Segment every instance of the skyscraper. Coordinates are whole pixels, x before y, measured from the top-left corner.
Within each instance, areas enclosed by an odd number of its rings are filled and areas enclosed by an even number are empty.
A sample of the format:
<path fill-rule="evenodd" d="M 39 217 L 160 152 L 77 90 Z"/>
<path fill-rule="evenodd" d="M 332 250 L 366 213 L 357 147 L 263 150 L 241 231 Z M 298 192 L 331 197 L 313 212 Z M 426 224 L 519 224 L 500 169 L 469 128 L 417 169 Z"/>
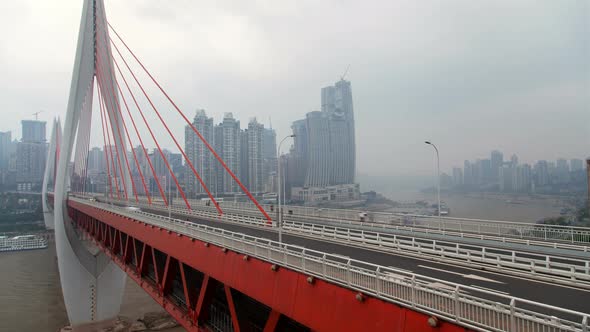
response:
<path fill-rule="evenodd" d="M 276 132 L 271 128 L 265 128 L 263 133 L 262 150 L 263 164 L 264 184 L 265 188 L 264 191 L 269 192 L 275 192 L 277 188 L 276 184 L 277 168 L 277 151 Z"/>
<path fill-rule="evenodd" d="M 549 181 L 549 169 L 548 164 L 546 160 L 539 160 L 535 165 L 534 169 L 535 177 L 535 183 L 536 187 L 546 186 L 546 185 L 550 184 Z"/>
<path fill-rule="evenodd" d="M 248 187 L 251 192 L 263 192 L 264 190 L 263 154 L 263 146 L 264 126 L 256 121 L 255 117 L 249 122 L 247 131 L 248 143 L 247 147 L 248 163 Z"/>
<path fill-rule="evenodd" d="M 511 165 L 504 165 L 506 166 L 502 166 L 499 170 L 499 177 L 500 181 L 499 183 L 500 187 L 500 191 L 505 192 L 511 192 L 515 191 L 515 187 L 516 183 L 515 178 L 515 168 L 510 166 Z"/>
<path fill-rule="evenodd" d="M 210 190 L 215 191 L 215 167 L 216 161 L 213 155 L 207 148 L 204 142 L 196 135 L 191 127 L 187 125 L 185 128 L 185 153 L 193 165 L 205 184 Z M 210 145 L 214 146 L 215 142 L 214 127 L 213 118 L 207 117 L 204 110 L 198 110 L 192 124 L 196 129 Z M 187 173 L 185 177 L 186 190 L 190 195 L 206 193 L 204 189 L 194 175 L 191 168 L 187 165 L 185 172 Z"/>
<path fill-rule="evenodd" d="M 566 159 L 558 159 L 556 163 L 556 172 L 557 182 L 560 184 L 565 184 L 569 182 L 569 174 L 570 170 L 568 162 Z"/>
<path fill-rule="evenodd" d="M 11 136 L 11 132 L 0 132 L 0 172 L 5 171 L 7 171 L 10 154 L 10 146 L 12 142 Z"/>
<path fill-rule="evenodd" d="M 22 141 L 17 143 L 16 161 L 17 165 L 16 174 L 17 190 L 22 191 L 27 191 L 36 190 L 42 183 L 44 174 L 47 150 L 47 146 L 45 134 L 45 122 L 33 120 L 22 120 Z"/>
<path fill-rule="evenodd" d="M 583 170 L 584 166 L 584 161 L 580 159 L 571 159 L 570 162 L 570 167 L 572 172 L 580 171 Z"/>
<path fill-rule="evenodd" d="M 500 169 L 503 165 L 503 153 L 497 150 L 495 150 L 491 152 L 491 170 L 492 180 L 497 183 L 500 179 L 499 175 Z"/>
<path fill-rule="evenodd" d="M 469 160 L 465 160 L 464 162 L 463 179 L 463 184 L 468 186 L 473 185 L 475 184 L 475 180 L 473 174 L 474 174 L 473 170 L 473 166 Z"/>
<path fill-rule="evenodd" d="M 514 153 L 511 157 L 510 162 L 512 167 L 516 167 L 518 164 L 518 158 Z"/>
<path fill-rule="evenodd" d="M 355 130 L 353 106 L 351 86 L 350 82 L 342 79 L 333 86 L 322 88 L 321 93 L 321 106 L 322 112 L 328 116 L 329 120 L 328 124 L 330 151 L 331 152 L 328 156 L 331 168 L 329 184 L 349 184 L 354 183 L 355 175 L 356 156 L 355 137 Z"/>
<path fill-rule="evenodd" d="M 291 186 L 298 187 L 303 186 L 306 180 L 308 169 L 308 164 L 309 140 L 306 119 L 294 121 L 291 127 L 294 135 L 295 135 L 293 147 L 289 154 L 291 155 L 288 159 L 289 165 L 289 172 L 287 173 L 288 181 Z"/>
<path fill-rule="evenodd" d="M 306 123 L 308 138 L 308 158 L 307 156 L 308 167 L 304 187 L 320 187 L 330 185 L 333 158 L 330 157 L 331 153 L 329 122 L 329 117 L 325 112 L 316 112 L 307 113 L 306 118 Z"/>
<path fill-rule="evenodd" d="M 453 181 L 453 185 L 456 186 L 462 186 L 463 184 L 463 171 L 461 168 L 455 167 L 453 169 L 453 177 L 452 175 Z"/>
<path fill-rule="evenodd" d="M 21 120 L 22 128 L 22 142 L 46 142 L 46 122 L 42 121 L 32 120 Z"/>
<path fill-rule="evenodd" d="M 529 164 L 522 164 L 517 166 L 516 167 L 516 184 L 515 191 L 520 192 L 529 192 L 531 188 L 531 172 L 532 174 L 531 168 Z"/>
<path fill-rule="evenodd" d="M 307 112 L 305 120 L 294 121 L 292 128 L 295 137 L 294 146 L 289 159 L 290 164 L 288 177 L 292 181 L 291 186 L 298 186 L 313 187 L 322 187 L 349 184 L 353 184 L 355 180 L 356 165 L 355 132 L 351 85 L 349 81 L 341 79 L 332 86 L 321 88 L 321 111 Z"/>
<path fill-rule="evenodd" d="M 229 169 L 235 174 L 239 176 L 240 172 L 240 152 L 241 148 L 240 139 L 240 122 L 233 118 L 233 113 L 225 113 L 223 121 L 219 126 L 221 127 L 221 137 L 222 141 L 221 143 L 222 157 Z M 223 192 L 228 193 L 233 193 L 240 192 L 241 190 L 236 182 L 232 179 L 231 175 L 224 171 L 217 175 L 223 177 Z"/>

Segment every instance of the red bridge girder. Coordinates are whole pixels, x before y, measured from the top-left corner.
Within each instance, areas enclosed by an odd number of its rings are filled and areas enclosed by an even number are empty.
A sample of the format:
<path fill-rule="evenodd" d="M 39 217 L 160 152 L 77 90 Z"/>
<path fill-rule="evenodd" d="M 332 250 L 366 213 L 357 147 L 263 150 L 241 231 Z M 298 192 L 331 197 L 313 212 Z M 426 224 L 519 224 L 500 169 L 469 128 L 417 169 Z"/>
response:
<path fill-rule="evenodd" d="M 223 287 L 234 331 L 249 331 L 248 324 L 239 317 L 233 294 L 237 291 L 270 308 L 265 318 L 264 331 L 275 331 L 284 316 L 314 331 L 424 331 L 467 331 L 467 329 L 442 320 L 434 328 L 428 324 L 429 315 L 369 296 L 361 295 L 357 292 L 319 279 L 308 279 L 307 275 L 195 239 L 85 204 L 69 201 L 69 213 L 74 224 L 92 238 L 99 247 L 105 252 L 136 282 L 183 326 L 189 331 L 203 331 L 215 287 Z M 170 298 L 172 281 L 176 278 L 182 281 L 183 300 L 176 301 Z M 203 274 L 199 287 L 191 286 L 194 282 L 185 269 L 193 269 Z"/>

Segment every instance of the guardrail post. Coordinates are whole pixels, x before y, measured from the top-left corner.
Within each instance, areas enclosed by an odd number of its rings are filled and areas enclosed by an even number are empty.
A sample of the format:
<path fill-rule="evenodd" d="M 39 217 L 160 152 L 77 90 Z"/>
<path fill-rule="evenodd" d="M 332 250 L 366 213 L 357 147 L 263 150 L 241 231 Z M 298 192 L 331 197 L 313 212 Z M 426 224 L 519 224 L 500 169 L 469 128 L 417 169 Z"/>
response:
<path fill-rule="evenodd" d="M 350 258 L 347 263 L 347 283 L 350 287 L 351 281 L 351 263 Z"/>
<path fill-rule="evenodd" d="M 301 254 L 302 256 L 302 268 L 305 272 L 306 271 L 305 262 L 305 249 L 304 247 Z"/>
<path fill-rule="evenodd" d="M 379 266 L 378 266 L 375 273 L 375 287 L 377 295 L 378 296 L 380 296 L 381 292 L 381 285 L 380 278 L 379 276 L 381 267 Z"/>
<path fill-rule="evenodd" d="M 572 243 L 576 242 L 574 240 L 574 232 L 573 228 L 570 228 L 571 234 L 571 241 Z"/>
<path fill-rule="evenodd" d="M 416 275 L 412 275 L 411 284 L 411 297 L 412 307 L 416 308 Z"/>
<path fill-rule="evenodd" d="M 327 274 L 326 261 L 326 254 L 323 254 L 322 259 L 323 276 L 327 278 Z"/>
<path fill-rule="evenodd" d="M 584 316 L 582 320 L 582 332 L 587 332 L 589 331 L 588 326 L 589 321 L 588 316 Z"/>
<path fill-rule="evenodd" d="M 516 332 L 516 320 L 515 313 L 516 301 L 513 297 L 510 302 L 510 331 Z"/>
<path fill-rule="evenodd" d="M 455 317 L 456 321 L 459 322 L 460 320 L 460 312 L 459 293 L 459 285 L 457 285 L 455 289 L 454 295 Z"/>

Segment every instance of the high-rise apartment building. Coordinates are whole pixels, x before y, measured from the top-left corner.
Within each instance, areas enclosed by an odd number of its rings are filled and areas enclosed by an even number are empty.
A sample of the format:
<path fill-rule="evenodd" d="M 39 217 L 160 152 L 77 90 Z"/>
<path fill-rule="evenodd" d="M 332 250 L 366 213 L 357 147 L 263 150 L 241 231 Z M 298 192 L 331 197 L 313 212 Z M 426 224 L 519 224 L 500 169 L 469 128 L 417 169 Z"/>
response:
<path fill-rule="evenodd" d="M 10 147 L 11 143 L 12 143 L 11 132 L 0 132 L 0 172 L 5 171 L 7 171 L 8 167 L 9 160 L 10 154 Z"/>
<path fill-rule="evenodd" d="M 323 187 L 331 184 L 331 174 L 333 171 L 332 162 L 334 159 L 330 157 L 331 153 L 329 121 L 329 117 L 325 112 L 311 112 L 306 115 L 306 122 L 308 138 L 308 154 L 307 159 L 308 167 L 304 187 Z"/>
<path fill-rule="evenodd" d="M 511 192 L 515 191 L 516 181 L 515 168 L 508 165 L 504 165 L 499 170 L 499 180 L 500 191 L 505 192 Z"/>
<path fill-rule="evenodd" d="M 549 166 L 547 161 L 545 160 L 538 160 L 534 167 L 535 179 L 535 186 L 538 187 L 545 186 L 550 184 L 549 170 Z"/>
<path fill-rule="evenodd" d="M 264 192 L 276 192 L 277 186 L 276 182 L 277 170 L 277 151 L 276 132 L 271 128 L 264 128 L 263 134 L 262 149 L 263 166 L 264 184 Z M 284 178 L 285 173 L 281 174 Z"/>
<path fill-rule="evenodd" d="M 580 171 L 584 169 L 584 161 L 580 159 L 571 159 L 570 162 L 570 168 L 572 172 L 575 172 Z"/>
<path fill-rule="evenodd" d="M 463 176 L 463 184 L 468 186 L 476 184 L 475 183 L 474 174 L 473 170 L 473 166 L 470 161 L 466 160 L 464 161 Z"/>
<path fill-rule="evenodd" d="M 500 169 L 503 165 L 503 153 L 497 150 L 495 150 L 491 152 L 491 174 L 494 182 L 495 181 L 496 182 L 500 180 L 500 176 L 499 175 Z"/>
<path fill-rule="evenodd" d="M 515 191 L 520 192 L 529 192 L 531 189 L 531 184 L 532 170 L 530 164 L 521 164 L 516 167 L 516 180 Z"/>
<path fill-rule="evenodd" d="M 220 148 L 222 157 L 229 169 L 235 174 L 239 176 L 241 173 L 241 165 L 240 161 L 241 157 L 240 122 L 234 118 L 232 113 L 226 113 L 222 123 L 218 126 L 221 128 L 220 135 L 221 142 L 217 143 Z M 220 169 L 218 172 L 218 178 L 220 175 L 223 179 L 221 191 L 227 193 L 236 193 L 241 191 L 240 187 L 225 170 Z"/>
<path fill-rule="evenodd" d="M 510 162 L 511 166 L 514 167 L 518 166 L 518 158 L 514 153 L 511 157 Z"/>
<path fill-rule="evenodd" d="M 294 187 L 300 187 L 304 185 L 306 179 L 308 167 L 309 149 L 309 138 L 306 119 L 294 121 L 291 127 L 294 135 L 295 135 L 292 149 L 289 154 L 288 162 L 289 164 L 287 175 L 287 180 L 288 184 Z"/>
<path fill-rule="evenodd" d="M 30 120 L 22 120 L 22 140 L 17 144 L 16 159 L 16 176 L 17 190 L 22 191 L 27 191 L 36 190 L 41 184 L 43 180 L 47 150 L 47 146 L 45 132 L 45 127 L 46 123 L 42 121 Z"/>
<path fill-rule="evenodd" d="M 463 171 L 461 168 L 455 167 L 453 169 L 452 181 L 454 186 L 462 186 L 464 182 L 462 181 L 464 180 L 463 175 Z"/>
<path fill-rule="evenodd" d="M 205 184 L 211 191 L 215 192 L 216 188 L 215 177 L 215 167 L 217 162 L 214 156 L 208 149 L 203 141 L 196 135 L 191 127 L 187 125 L 185 128 L 185 153 L 202 179 Z M 192 124 L 195 128 L 211 146 L 215 146 L 214 119 L 207 116 L 204 110 L 198 110 Z M 202 194 L 206 192 L 203 187 L 199 182 L 194 175 L 191 168 L 187 165 L 185 172 L 185 180 L 186 190 L 189 195 Z"/>
<path fill-rule="evenodd" d="M 556 173 L 557 183 L 560 184 L 565 184 L 569 182 L 569 176 L 570 168 L 567 160 L 565 159 L 558 159 L 556 163 Z"/>
<path fill-rule="evenodd" d="M 22 128 L 22 137 L 21 141 L 26 142 L 46 142 L 46 121 L 28 120 L 21 120 Z"/>
<path fill-rule="evenodd" d="M 256 121 L 255 117 L 248 123 L 247 138 L 248 174 L 248 189 L 252 192 L 258 193 L 264 191 L 264 184 L 265 182 L 263 168 L 263 148 L 264 126 Z"/>
<path fill-rule="evenodd" d="M 17 147 L 17 172 L 16 174 L 17 190 L 22 191 L 28 191 L 40 189 L 41 188 L 36 188 L 42 183 L 44 174 L 46 160 L 47 148 L 46 143 L 32 142 L 18 142 Z"/>

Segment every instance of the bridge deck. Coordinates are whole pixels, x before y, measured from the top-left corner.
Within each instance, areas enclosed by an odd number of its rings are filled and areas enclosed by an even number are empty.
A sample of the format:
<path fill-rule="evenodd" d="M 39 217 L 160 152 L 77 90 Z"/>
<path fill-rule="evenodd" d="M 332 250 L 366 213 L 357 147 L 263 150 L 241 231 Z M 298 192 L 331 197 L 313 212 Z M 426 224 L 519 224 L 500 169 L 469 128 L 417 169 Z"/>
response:
<path fill-rule="evenodd" d="M 427 259 L 421 259 L 381 252 L 332 242 L 328 242 L 292 234 L 283 234 L 283 242 L 307 248 L 384 266 L 388 266 L 443 280 L 472 286 L 477 288 L 493 290 L 505 294 L 576 311 L 590 313 L 590 302 L 585 300 L 590 296 L 590 291 L 539 281 L 481 270 L 434 262 Z M 277 230 L 225 222 L 213 221 L 172 213 L 173 217 L 212 227 L 216 227 L 253 236 L 271 239 L 277 241 L 278 237 Z M 143 208 L 143 211 L 167 216 L 167 213 L 160 210 Z"/>

